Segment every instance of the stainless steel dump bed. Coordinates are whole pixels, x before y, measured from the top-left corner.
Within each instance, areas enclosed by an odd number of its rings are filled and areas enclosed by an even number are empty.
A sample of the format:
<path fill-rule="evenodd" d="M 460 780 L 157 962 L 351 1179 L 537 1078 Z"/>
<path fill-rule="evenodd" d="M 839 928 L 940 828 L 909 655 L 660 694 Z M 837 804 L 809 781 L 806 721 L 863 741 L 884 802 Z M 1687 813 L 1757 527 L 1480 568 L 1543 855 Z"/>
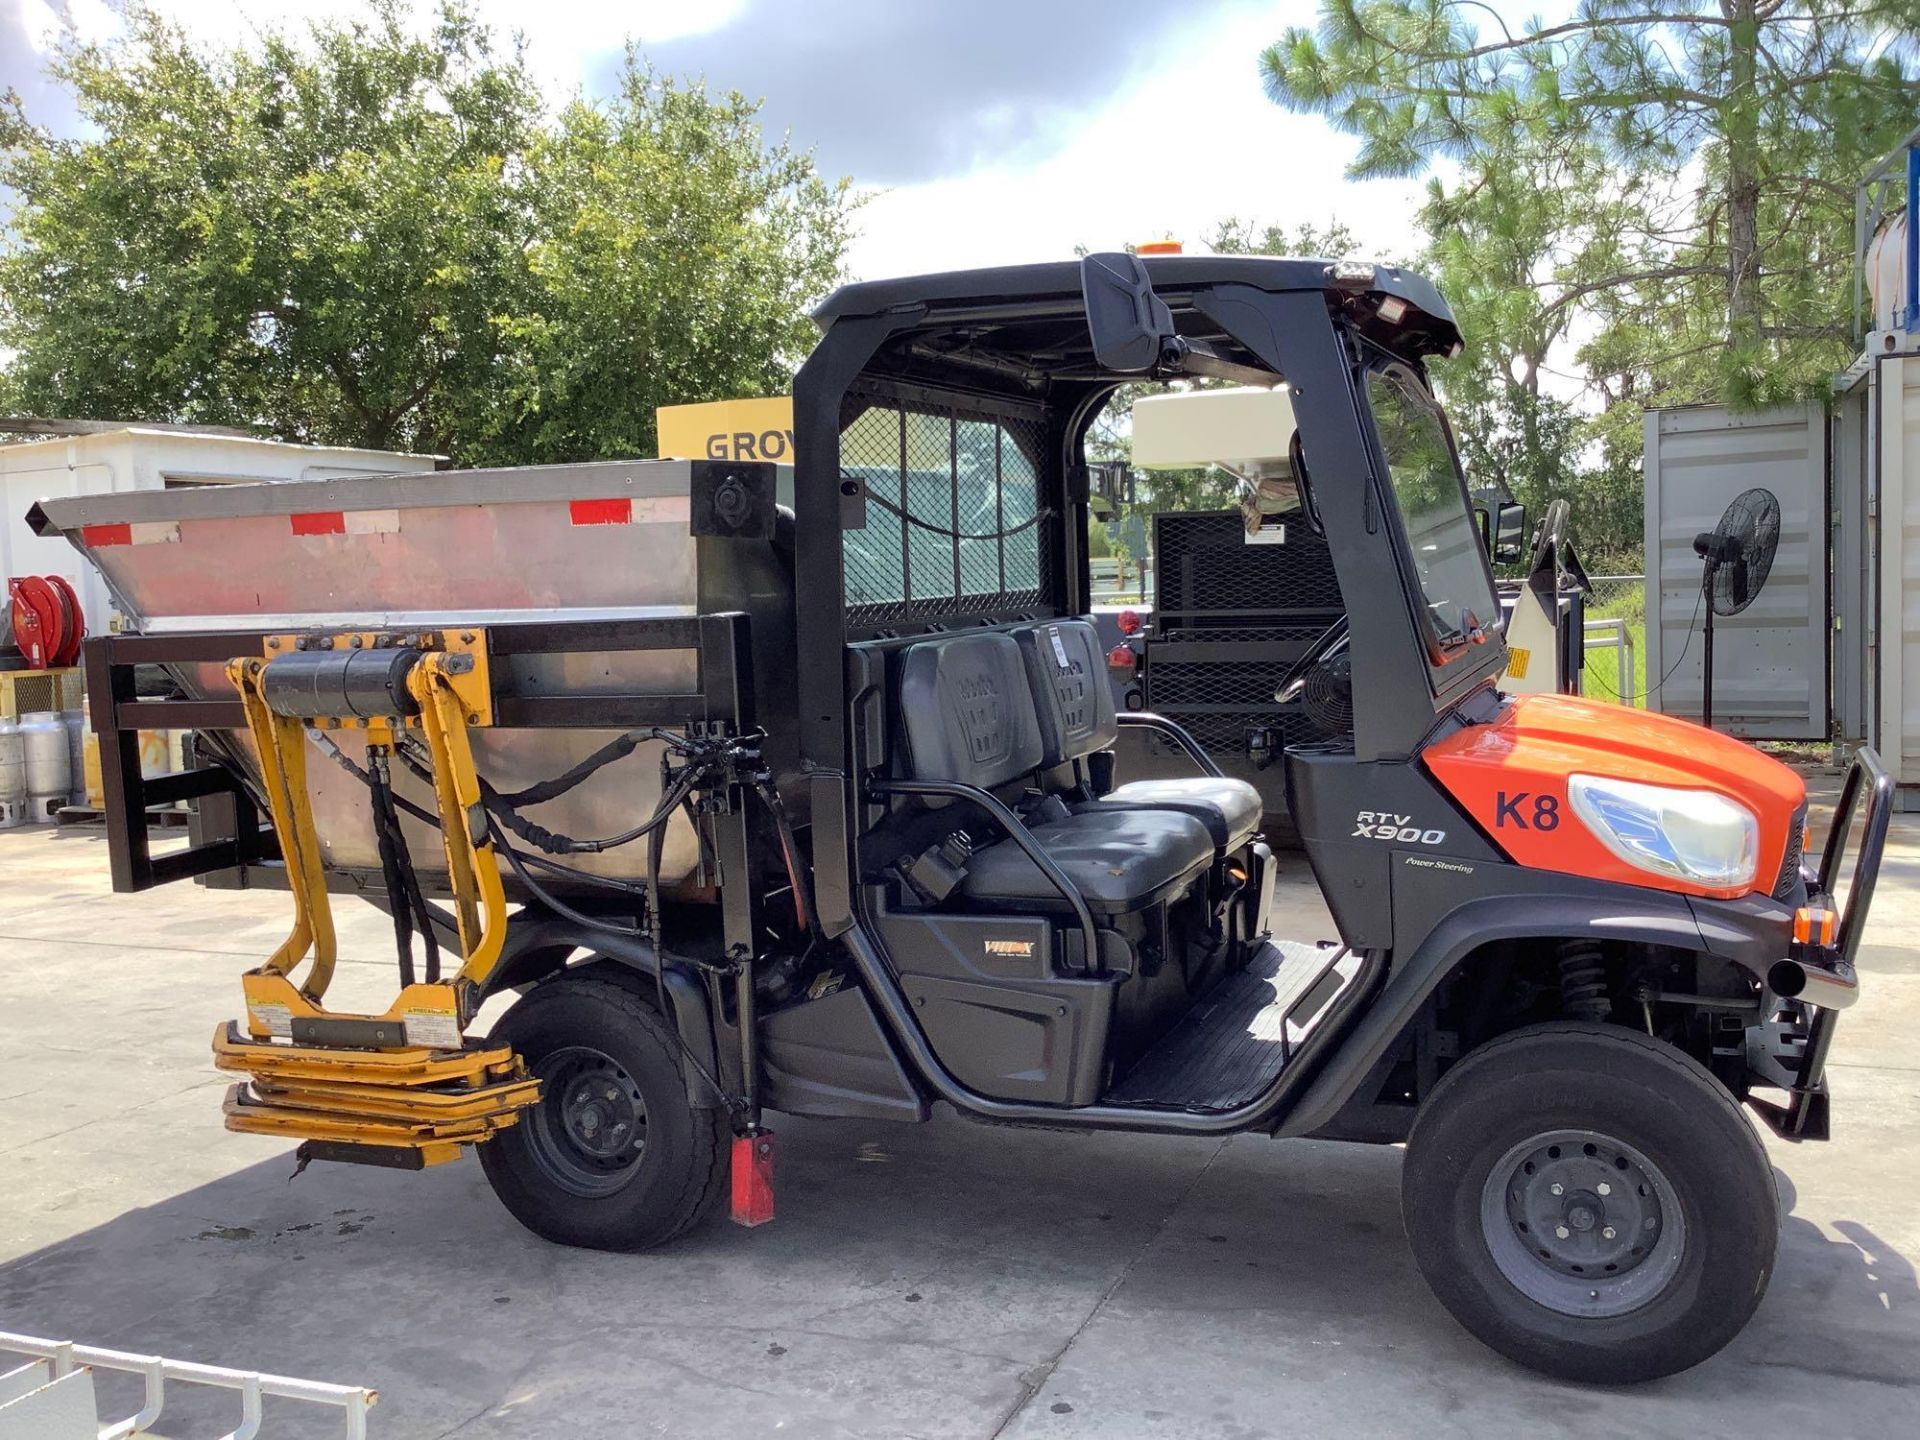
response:
<path fill-rule="evenodd" d="M 757 652 L 791 668 L 791 552 L 770 541 L 712 541 L 690 533 L 691 461 L 632 461 L 181 489 L 45 501 L 32 518 L 43 533 L 63 533 L 100 572 L 117 606 L 121 631 L 150 636 L 235 635 L 249 640 L 237 653 L 258 653 L 256 636 L 321 630 L 398 631 L 543 622 L 606 624 L 738 611 L 753 614 Z M 520 696 L 591 697 L 676 694 L 697 688 L 694 650 L 612 648 L 502 656 L 495 677 Z M 649 743 L 587 785 L 528 813 L 552 830 L 583 836 L 618 832 L 652 809 L 659 794 L 658 745 Z M 473 736 L 480 772 L 504 791 L 561 773 L 620 732 L 583 723 L 593 707 L 583 706 L 581 728 L 489 728 Z M 330 868 L 379 872 L 364 786 L 333 764 L 310 765 L 316 823 Z M 166 665 L 173 683 L 194 700 L 232 699 L 221 662 Z M 644 846 L 577 858 L 580 869 L 638 879 L 645 867 Z M 674 880 L 695 868 L 699 847 L 683 819 L 670 831 L 662 876 Z M 428 865 L 439 847 L 423 826 L 407 821 L 415 854 Z M 793 682 L 765 661 L 755 664 L 776 695 Z M 257 781 L 257 758 L 239 732 L 229 739 Z M 396 788 L 425 803 L 425 789 L 409 779 Z"/>

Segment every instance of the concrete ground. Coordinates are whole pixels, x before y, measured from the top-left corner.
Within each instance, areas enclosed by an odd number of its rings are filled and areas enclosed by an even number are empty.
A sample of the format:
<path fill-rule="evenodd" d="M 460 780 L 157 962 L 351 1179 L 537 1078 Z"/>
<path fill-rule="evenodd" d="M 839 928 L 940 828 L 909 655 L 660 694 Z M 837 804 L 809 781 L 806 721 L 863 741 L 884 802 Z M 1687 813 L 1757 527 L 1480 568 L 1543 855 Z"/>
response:
<path fill-rule="evenodd" d="M 1244 1437 L 1301 1435 L 1900 1436 L 1920 1434 L 1920 1059 L 1920 820 L 1899 818 L 1863 958 L 1864 998 L 1843 1022 L 1832 1068 L 1835 1141 L 1798 1148 L 1769 1140 L 1787 1218 L 1778 1267 L 1757 1319 L 1722 1355 L 1686 1374 L 1626 1392 L 1554 1384 L 1512 1366 L 1469 1339 L 1430 1296 L 1408 1256 L 1398 1214 L 1399 1151 L 1241 1137 L 1226 1142 L 987 1129 L 946 1115 L 927 1127 L 779 1119 L 779 1220 L 751 1233 L 717 1222 L 660 1254 L 619 1257 L 551 1247 L 522 1231 L 494 1201 L 472 1159 L 418 1176 L 319 1165 L 295 1179 L 288 1146 L 223 1131 L 207 1041 L 239 1005 L 238 975 L 285 934 L 287 898 L 176 886 L 140 897 L 111 895 L 97 831 L 0 832 L 0 1328 L 378 1388 L 376 1440 L 637 1436 Z M 344 998 L 372 1003 L 391 993 L 388 922 L 365 906 L 344 914 Z M 1310 883 L 1287 892 L 1293 934 L 1331 935 Z M 211 1410 L 183 1407 L 161 1429 L 175 1438 L 224 1433 Z M 266 1436 L 337 1434 L 273 1408 Z"/>

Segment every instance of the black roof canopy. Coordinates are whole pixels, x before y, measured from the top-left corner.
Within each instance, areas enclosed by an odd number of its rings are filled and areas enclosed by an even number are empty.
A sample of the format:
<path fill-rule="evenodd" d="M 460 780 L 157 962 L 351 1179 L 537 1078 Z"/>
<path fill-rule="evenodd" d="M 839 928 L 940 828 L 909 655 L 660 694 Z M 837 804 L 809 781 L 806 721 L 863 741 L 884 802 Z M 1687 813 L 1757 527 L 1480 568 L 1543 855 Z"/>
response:
<path fill-rule="evenodd" d="M 923 318 L 906 332 L 946 331 L 938 347 L 970 354 L 978 371 L 1000 368 L 1006 380 L 1023 370 L 1034 381 L 1069 370 L 1084 375 L 1092 368 L 1079 261 L 1059 261 L 904 277 L 851 284 L 836 291 L 813 314 L 822 328 L 864 316 L 919 314 Z M 1345 315 L 1363 334 L 1410 359 L 1452 353 L 1461 340 L 1452 312 L 1436 288 L 1423 277 L 1398 267 L 1375 266 L 1370 279 L 1335 278 L 1333 260 L 1240 256 L 1144 256 L 1155 293 L 1172 307 L 1181 334 L 1218 341 L 1227 337 L 1185 303 L 1199 291 L 1242 286 L 1273 293 L 1310 291 L 1324 294 L 1331 312 Z M 1405 309 L 1392 321 L 1381 317 L 1383 302 L 1400 301 Z"/>

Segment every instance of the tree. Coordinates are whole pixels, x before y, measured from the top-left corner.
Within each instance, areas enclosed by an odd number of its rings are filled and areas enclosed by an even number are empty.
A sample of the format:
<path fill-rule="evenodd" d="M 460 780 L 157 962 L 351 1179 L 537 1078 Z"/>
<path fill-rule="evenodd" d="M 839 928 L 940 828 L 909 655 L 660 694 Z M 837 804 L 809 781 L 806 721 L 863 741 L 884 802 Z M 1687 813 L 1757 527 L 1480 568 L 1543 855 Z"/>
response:
<path fill-rule="evenodd" d="M 1327 0 L 1320 35 L 1292 29 L 1261 58 L 1270 94 L 1283 105 L 1320 112 L 1364 141 L 1354 174 L 1414 174 L 1440 154 L 1464 164 L 1463 189 L 1541 181 L 1574 186 L 1533 281 L 1556 311 L 1590 311 L 1605 326 L 1662 331 L 1667 354 L 1640 345 L 1610 358 L 1626 371 L 1679 361 L 1674 338 L 1727 356 L 1720 374 L 1737 399 L 1767 399 L 1819 373 L 1849 330 L 1844 298 L 1850 262 L 1853 180 L 1912 124 L 1920 8 L 1905 0 L 1585 0 L 1569 20 L 1511 30 L 1487 7 L 1468 0 Z M 1803 339 L 1825 343 L 1815 352 L 1791 347 Z"/>
<path fill-rule="evenodd" d="M 0 111 L 0 180 L 17 198 L 0 260 L 0 351 L 15 350 L 3 386 L 11 404 L 37 412 L 252 425 L 291 440 L 447 451 L 463 464 L 552 461 L 649 452 L 655 404 L 761 392 L 783 384 L 809 335 L 804 306 L 838 279 L 853 200 L 845 182 L 827 183 L 807 155 L 762 138 L 751 103 L 659 77 L 631 52 L 608 101 L 577 100 L 550 116 L 516 46 L 503 51 L 463 3 L 447 4 L 424 36 L 396 0 L 355 21 L 316 24 L 303 42 L 270 33 L 256 46 L 204 52 L 151 10 L 131 8 L 122 42 L 61 47 L 50 69 L 72 92 L 90 134 L 59 140 L 32 125 L 13 96 Z"/>
<path fill-rule="evenodd" d="M 1573 147 L 1553 156 L 1510 134 L 1491 152 L 1475 159 L 1468 175 L 1450 193 L 1436 186 L 1424 211 L 1435 238 L 1418 264 L 1447 296 L 1468 343 L 1460 357 L 1430 367 L 1450 412 L 1467 476 L 1479 494 L 1506 494 L 1522 501 L 1536 517 L 1556 498 L 1574 501 L 1578 543 L 1595 571 L 1638 568 L 1642 536 L 1637 405 L 1620 405 L 1622 425 L 1631 411 L 1631 433 L 1612 422 L 1604 394 L 1582 395 L 1583 381 L 1549 365 L 1567 351 L 1576 309 L 1533 283 L 1543 264 L 1603 179 L 1604 165 L 1588 147 Z"/>
<path fill-rule="evenodd" d="M 1849 349 L 1853 182 L 1912 125 L 1920 9 L 1908 0 L 1589 0 L 1564 21 L 1509 27 L 1493 8 L 1472 0 L 1325 0 L 1319 33 L 1292 28 L 1260 58 L 1270 95 L 1283 106 L 1320 113 L 1362 141 L 1353 175 L 1413 175 L 1443 157 L 1455 174 L 1431 178 L 1420 220 L 1434 242 L 1427 260 L 1460 315 L 1469 353 L 1448 381 L 1466 445 L 1529 500 L 1577 489 L 1583 532 L 1604 512 L 1608 544 L 1637 544 L 1638 413 L 1644 406 L 1721 399 L 1752 406 L 1817 392 Z"/>

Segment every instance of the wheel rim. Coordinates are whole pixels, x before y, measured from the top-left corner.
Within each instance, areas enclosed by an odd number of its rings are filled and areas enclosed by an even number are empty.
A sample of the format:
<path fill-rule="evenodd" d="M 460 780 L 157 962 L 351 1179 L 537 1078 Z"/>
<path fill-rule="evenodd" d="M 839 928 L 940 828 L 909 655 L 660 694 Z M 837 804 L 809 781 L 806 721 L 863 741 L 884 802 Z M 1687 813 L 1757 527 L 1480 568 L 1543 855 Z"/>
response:
<path fill-rule="evenodd" d="M 645 1105 L 634 1079 L 608 1055 L 589 1047 L 567 1047 L 550 1053 L 532 1067 L 542 1083 L 542 1098 L 523 1120 L 532 1157 L 545 1176 L 570 1193 L 590 1197 L 608 1196 L 632 1181 L 644 1158 L 647 1127 Z"/>
<path fill-rule="evenodd" d="M 1513 1146 L 1489 1172 L 1481 1197 L 1482 1234 L 1497 1268 L 1527 1299 L 1562 1314 L 1596 1319 L 1628 1313 L 1654 1301 L 1677 1275 L 1688 1241 L 1685 1216 L 1671 1182 L 1643 1153 L 1605 1134 L 1584 1130 L 1557 1130 L 1536 1135 Z"/>

